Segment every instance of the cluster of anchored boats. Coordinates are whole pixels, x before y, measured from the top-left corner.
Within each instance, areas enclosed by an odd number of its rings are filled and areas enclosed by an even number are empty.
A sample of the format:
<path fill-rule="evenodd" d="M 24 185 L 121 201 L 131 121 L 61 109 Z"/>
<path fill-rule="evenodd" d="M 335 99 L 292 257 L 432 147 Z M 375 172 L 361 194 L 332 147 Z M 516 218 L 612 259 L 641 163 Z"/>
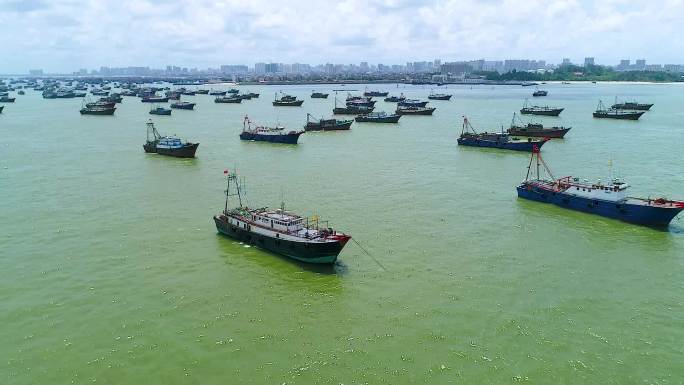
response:
<path fill-rule="evenodd" d="M 604 183 L 600 181 L 593 183 L 570 176 L 556 179 L 542 158 L 540 151 L 542 145 L 552 138 L 563 138 L 571 127 L 545 127 L 541 124 L 531 123 L 520 125 L 516 124 L 516 114 L 507 132 L 493 133 L 477 133 L 467 118 L 463 117 L 463 129 L 458 141 L 459 145 L 482 147 L 531 152 L 526 179 L 517 188 L 518 197 L 557 205 L 564 208 L 595 214 L 637 224 L 651 226 L 667 226 L 684 208 L 684 201 L 675 201 L 664 198 L 650 199 L 630 197 L 627 193 L 629 185 L 617 179 Z M 617 101 L 609 108 L 605 108 L 601 102 L 593 116 L 597 118 L 604 118 L 636 120 L 654 105 L 634 102 L 619 103 Z M 564 108 L 531 106 L 526 101 L 519 113 L 526 115 L 558 116 Z M 546 91 L 541 95 L 535 90 L 535 96 L 546 96 Z"/>
<path fill-rule="evenodd" d="M 571 128 L 559 126 L 546 127 L 539 123 L 523 122 L 515 112 L 510 127 L 500 132 L 476 132 L 467 117 L 463 118 L 462 132 L 457 141 L 459 145 L 531 152 L 527 176 L 516 188 L 519 197 L 643 225 L 654 226 L 667 226 L 676 215 L 684 209 L 684 202 L 662 198 L 652 199 L 630 197 L 627 193 L 629 185 L 617 179 L 606 182 L 591 183 L 576 177 L 555 178 L 541 156 L 540 150 L 543 144 L 555 138 L 563 138 Z M 242 184 L 237 174 L 226 170 L 227 185 L 225 208 L 213 218 L 218 232 L 276 253 L 305 262 L 316 263 L 333 263 L 351 236 L 337 231 L 317 217 L 307 218 L 286 210 L 284 205 L 277 209 L 251 208 L 244 205 Z M 281 126 L 269 127 L 254 124 L 246 115 L 239 137 L 243 140 L 290 144 L 296 144 L 300 135 L 308 131 L 349 130 L 353 122 L 386 123 L 397 123 L 403 115 L 432 115 L 436 108 L 427 106 L 430 101 L 449 101 L 452 95 L 431 93 L 426 100 L 407 99 L 404 95 L 390 96 L 388 92 L 366 91 L 361 95 L 347 95 L 343 106 L 338 106 L 336 97 L 332 115 L 355 115 L 354 119 L 316 118 L 306 113 L 306 121 L 302 129 L 291 130 Z M 216 97 L 215 103 L 237 103 L 259 97 L 256 93 L 241 93 L 236 88 L 226 91 L 177 89 L 173 90 L 157 87 L 141 87 L 129 84 L 115 85 L 123 90 L 112 94 L 110 85 L 101 85 L 90 90 L 91 94 L 100 97 L 97 101 L 85 100 L 80 113 L 95 115 L 111 115 L 125 96 L 137 96 L 145 103 L 171 103 L 171 108 L 193 110 L 195 103 L 180 100 L 182 95 L 209 94 Z M 147 124 L 147 139 L 143 146 L 144 152 L 183 158 L 194 157 L 199 144 L 184 141 L 177 137 L 160 135 L 151 119 Z M 620 103 L 616 102 L 608 109 L 601 104 L 594 114 L 596 118 L 637 119 L 653 105 L 633 102 Z M 47 98 L 77 97 L 82 87 L 77 84 L 69 89 L 48 83 L 43 85 L 32 85 L 35 89 L 43 88 L 43 96 Z M 520 111 L 521 115 L 559 116 L 564 108 L 532 105 L 526 100 Z M 304 100 L 277 92 L 272 106 L 302 107 Z M 377 97 L 382 97 L 387 103 L 398 103 L 394 112 L 374 111 Z M 168 115 L 172 110 L 156 106 L 149 113 Z M 312 92 L 311 99 L 328 99 L 329 93 Z M 6 87 L 0 89 L 0 103 L 9 98 Z M 229 208 L 229 198 L 237 199 L 235 208 Z M 546 96 L 549 92 L 536 90 L 534 96 Z"/>

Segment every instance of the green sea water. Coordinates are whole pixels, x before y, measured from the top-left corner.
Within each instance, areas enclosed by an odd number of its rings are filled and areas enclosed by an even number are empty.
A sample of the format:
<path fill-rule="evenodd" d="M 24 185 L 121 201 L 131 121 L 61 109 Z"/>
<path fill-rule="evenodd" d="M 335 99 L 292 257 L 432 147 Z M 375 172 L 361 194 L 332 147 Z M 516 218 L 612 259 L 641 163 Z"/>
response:
<path fill-rule="evenodd" d="M 479 130 L 494 130 L 508 124 L 532 89 L 512 86 L 451 86 L 441 91 L 455 94 L 451 101 L 433 101 L 435 116 L 403 117 L 397 125 L 354 123 L 349 132 L 306 133 L 297 146 L 242 142 L 238 137 L 246 113 L 255 123 L 301 128 L 307 113 L 329 117 L 335 100 L 309 99 L 312 89 L 327 91 L 341 86 L 240 86 L 245 91 L 261 92 L 261 98 L 237 104 L 215 104 L 208 94 L 185 97 L 198 103 L 195 111 L 175 110 L 171 117 L 153 117 L 160 132 L 200 142 L 196 160 L 181 160 L 143 153 L 149 105 L 127 96 L 112 117 L 80 116 L 80 100 L 44 100 L 37 91 L 28 91 L 0 115 L 0 384 L 518 384 L 684 384 L 684 224 L 681 214 L 665 232 L 518 199 L 514 188 L 525 176 L 528 154 L 456 146 L 463 114 Z M 633 195 L 683 198 L 684 84 L 616 84 L 546 84 L 550 96 L 533 101 L 567 108 L 559 118 L 542 118 L 543 123 L 573 126 L 566 138 L 545 144 L 542 153 L 556 176 L 573 175 L 591 179 L 619 176 L 631 183 Z M 226 167 L 245 175 L 250 206 L 279 206 L 282 200 L 295 212 L 318 215 L 354 237 L 372 257 L 350 242 L 334 267 L 302 265 L 217 235 L 211 216 L 223 209 Z M 599 98 L 611 103 L 615 96 L 656 104 L 636 123 L 591 118 Z M 425 99 L 431 90 L 424 86 L 385 85 L 368 87 Z M 281 90 L 305 99 L 302 108 L 272 107 L 273 94 Z M 379 101 L 376 110 L 392 111 L 395 105 Z M 363 91 L 365 85 L 343 87 Z"/>

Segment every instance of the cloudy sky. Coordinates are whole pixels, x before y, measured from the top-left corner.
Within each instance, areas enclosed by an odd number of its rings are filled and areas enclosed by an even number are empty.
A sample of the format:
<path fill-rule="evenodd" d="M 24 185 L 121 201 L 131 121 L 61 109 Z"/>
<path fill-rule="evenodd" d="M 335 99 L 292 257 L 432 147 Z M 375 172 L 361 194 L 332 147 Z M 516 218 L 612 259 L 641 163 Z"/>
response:
<path fill-rule="evenodd" d="M 31 67 L 53 72 L 91 68 L 139 65 L 157 67 L 172 65 L 204 68 L 224 64 L 251 64 L 255 62 L 350 63 L 398 63 L 439 58 L 448 60 L 527 58 L 559 62 L 564 56 L 579 61 L 585 56 L 595 56 L 598 63 L 611 64 L 622 58 L 644 58 L 653 63 L 684 63 L 684 0 L 383 0 L 69 0 L 0 0 L 0 21 L 4 38 L 0 47 L 0 73 L 24 73 Z"/>

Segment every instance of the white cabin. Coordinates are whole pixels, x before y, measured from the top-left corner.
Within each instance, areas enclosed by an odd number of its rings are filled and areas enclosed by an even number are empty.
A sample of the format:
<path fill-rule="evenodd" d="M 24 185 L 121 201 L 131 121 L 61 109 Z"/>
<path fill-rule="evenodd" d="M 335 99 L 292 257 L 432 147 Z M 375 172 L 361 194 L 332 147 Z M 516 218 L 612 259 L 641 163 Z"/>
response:
<path fill-rule="evenodd" d="M 574 178 L 567 183 L 564 181 L 559 182 L 569 187 L 563 192 L 576 196 L 589 199 L 597 199 L 616 202 L 627 198 L 626 190 L 630 186 L 616 179 L 611 184 L 602 184 L 600 180 L 594 184 L 580 182 L 578 178 Z"/>

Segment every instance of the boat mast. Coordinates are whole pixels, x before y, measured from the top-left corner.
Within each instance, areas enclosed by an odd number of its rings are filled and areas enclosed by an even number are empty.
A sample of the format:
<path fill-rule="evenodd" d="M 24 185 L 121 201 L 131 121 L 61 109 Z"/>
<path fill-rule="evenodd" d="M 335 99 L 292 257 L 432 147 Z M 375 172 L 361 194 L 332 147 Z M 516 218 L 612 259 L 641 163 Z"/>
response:
<path fill-rule="evenodd" d="M 228 212 L 227 207 L 228 209 L 228 201 L 230 196 L 237 196 L 239 203 L 239 207 L 242 208 L 241 194 L 241 186 L 237 174 L 234 172 L 230 172 L 226 169 L 224 173 L 227 179 L 227 187 L 225 192 L 226 196 L 224 212 L 226 213 Z M 236 193 L 230 193 L 230 189 L 231 179 L 236 187 Z"/>

